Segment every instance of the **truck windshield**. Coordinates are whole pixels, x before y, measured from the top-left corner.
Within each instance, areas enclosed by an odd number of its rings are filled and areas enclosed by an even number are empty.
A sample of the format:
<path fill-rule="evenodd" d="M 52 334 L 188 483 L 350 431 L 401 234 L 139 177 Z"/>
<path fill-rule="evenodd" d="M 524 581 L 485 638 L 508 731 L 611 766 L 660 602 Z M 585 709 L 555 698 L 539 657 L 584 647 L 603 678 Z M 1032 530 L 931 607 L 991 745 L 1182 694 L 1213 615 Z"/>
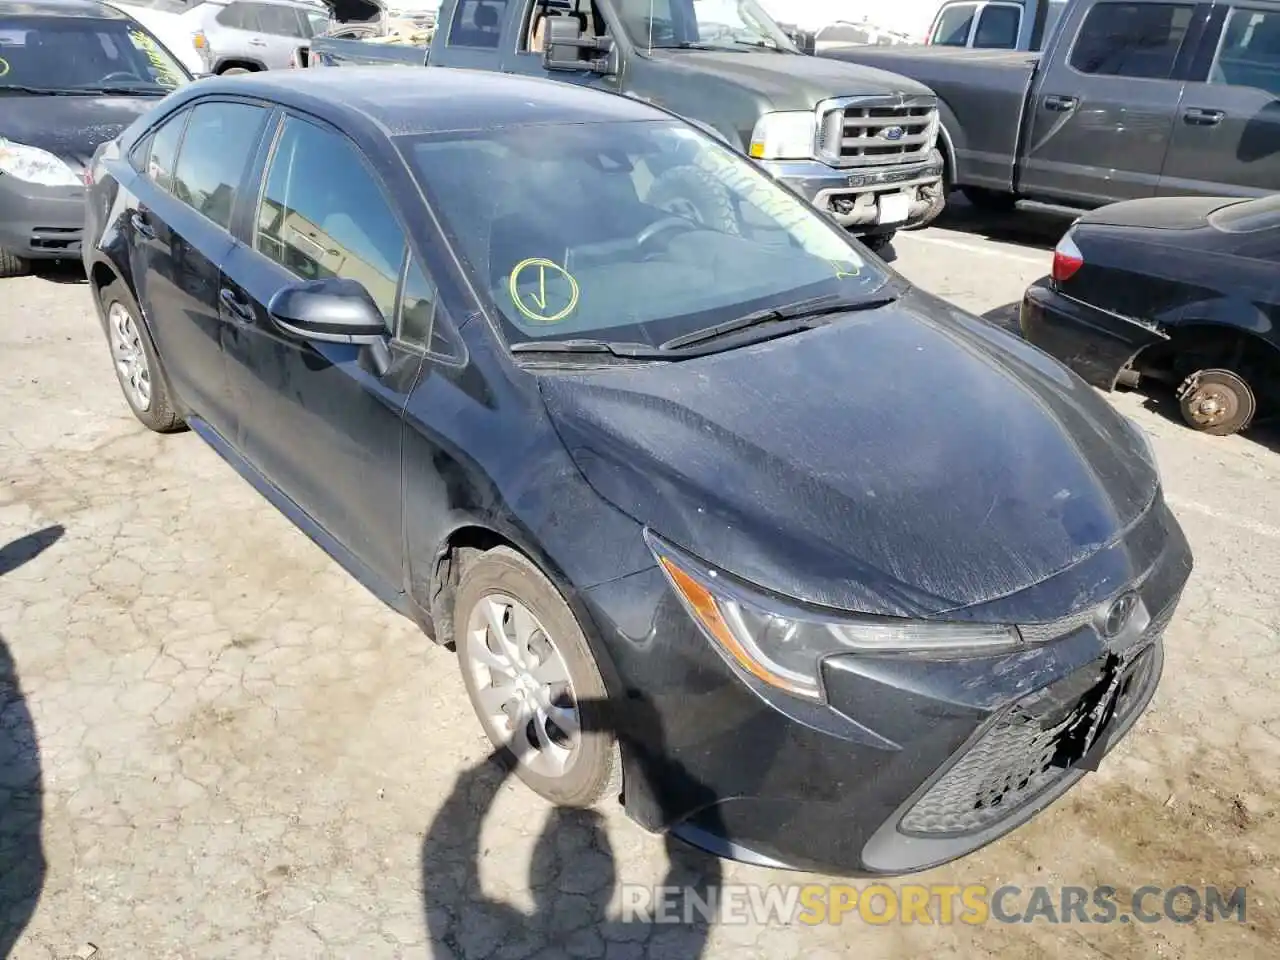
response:
<path fill-rule="evenodd" d="M 643 49 L 668 49 L 709 47 L 738 49 L 755 48 L 799 52 L 790 39 L 755 0 L 613 0 L 613 4 L 631 43 Z"/>
<path fill-rule="evenodd" d="M 134 20 L 81 17 L 0 16 L 0 92 L 90 94 L 105 90 L 144 94 L 164 94 L 191 78 L 156 39 Z"/>
<path fill-rule="evenodd" d="M 860 255 L 861 248 L 833 222 L 728 147 L 678 121 L 538 124 L 397 138 L 400 146 L 477 289 L 487 291 L 509 341 L 590 339 L 652 346 L 754 312 L 819 297 L 853 301 L 872 296 L 890 279 L 886 271 Z"/>

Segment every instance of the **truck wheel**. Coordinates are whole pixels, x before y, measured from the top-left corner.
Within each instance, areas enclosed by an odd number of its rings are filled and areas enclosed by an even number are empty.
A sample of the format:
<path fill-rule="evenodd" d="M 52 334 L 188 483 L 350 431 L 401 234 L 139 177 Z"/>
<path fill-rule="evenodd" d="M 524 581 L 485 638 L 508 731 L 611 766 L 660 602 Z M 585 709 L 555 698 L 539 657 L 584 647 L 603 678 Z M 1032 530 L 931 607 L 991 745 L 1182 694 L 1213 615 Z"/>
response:
<path fill-rule="evenodd" d="M 485 552 L 463 569 L 455 598 L 454 637 L 467 694 L 485 732 L 503 762 L 532 790 L 558 806 L 589 807 L 618 791 L 621 774 L 616 732 L 609 726 L 605 708 L 607 690 L 585 635 L 561 594 L 530 560 L 515 550 L 501 547 Z"/>
<path fill-rule="evenodd" d="M 928 209 L 922 219 L 917 222 L 903 228 L 905 230 L 919 230 L 928 227 L 942 214 L 946 206 L 946 201 L 949 191 L 949 186 L 945 172 L 946 168 L 940 151 L 934 150 L 933 159 L 939 163 L 943 163 L 944 174 L 936 186 L 924 189 L 930 204 Z"/>
<path fill-rule="evenodd" d="M 1014 194 L 977 187 L 965 186 L 960 189 L 966 199 L 976 208 L 985 212 L 994 213 L 1006 213 L 1014 210 L 1018 199 Z"/>
<path fill-rule="evenodd" d="M 742 232 L 730 191 L 710 173 L 694 165 L 680 165 L 664 171 L 651 183 L 646 202 L 658 208 L 701 224 L 710 229 L 737 236 Z"/>
<path fill-rule="evenodd" d="M 30 272 L 30 261 L 4 250 L 0 250 L 0 278 L 23 276 Z"/>
<path fill-rule="evenodd" d="M 874 253 L 881 257 L 887 251 L 897 232 L 888 232 L 869 236 L 861 237 L 861 242 Z"/>
<path fill-rule="evenodd" d="M 1207 369 L 1193 373 L 1184 380 L 1177 390 L 1181 413 L 1187 424 L 1197 431 L 1214 436 L 1227 436 L 1238 432 L 1248 426 L 1256 411 L 1256 397 L 1244 378 L 1230 371 L 1222 369 Z"/>

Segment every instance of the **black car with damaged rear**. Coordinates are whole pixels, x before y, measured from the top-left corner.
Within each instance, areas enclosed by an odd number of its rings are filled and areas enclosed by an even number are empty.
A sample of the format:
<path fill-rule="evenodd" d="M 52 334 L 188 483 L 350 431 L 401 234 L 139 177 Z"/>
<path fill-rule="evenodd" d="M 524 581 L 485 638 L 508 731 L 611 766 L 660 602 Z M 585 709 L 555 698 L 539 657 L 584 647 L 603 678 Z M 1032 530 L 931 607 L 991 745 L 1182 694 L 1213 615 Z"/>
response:
<path fill-rule="evenodd" d="M 1276 270 L 1280 259 L 1280 195 L 1253 200 L 1225 197 L 1147 199 L 1110 205 L 1081 216 L 1056 247 L 1051 275 L 1036 282 L 1025 292 L 1020 323 L 1027 338 L 1063 361 L 1096 386 L 1109 392 L 1119 386 L 1138 387 L 1145 381 L 1172 386 L 1186 424 L 1209 435 L 1230 435 L 1280 413 L 1280 289 Z"/>
<path fill-rule="evenodd" d="M 0 277 L 24 274 L 33 259 L 79 258 L 83 225 L 85 165 L 98 145 L 114 137 L 169 92 L 192 77 L 141 24 L 109 5 L 88 0 L 0 0 Z"/>
<path fill-rule="evenodd" d="M 1072 787 L 1131 727 L 1158 685 L 1166 628 L 1193 564 L 1142 433 L 1071 372 L 1032 346 L 911 286 L 831 221 L 725 143 L 646 104 L 569 84 L 476 71 L 402 71 L 389 90 L 384 68 L 269 73 L 193 84 L 97 154 L 85 263 L 126 400 L 141 421 L 159 432 L 190 427 L 371 590 L 457 652 L 467 692 L 486 732 L 527 785 L 557 803 L 584 806 L 618 795 L 636 822 L 731 858 L 849 874 L 911 872 L 969 853 L 1020 824 Z M 688 214 L 728 189 L 732 217 L 712 226 Z M 878 397 L 876 417 L 862 415 L 866 395 Z"/>

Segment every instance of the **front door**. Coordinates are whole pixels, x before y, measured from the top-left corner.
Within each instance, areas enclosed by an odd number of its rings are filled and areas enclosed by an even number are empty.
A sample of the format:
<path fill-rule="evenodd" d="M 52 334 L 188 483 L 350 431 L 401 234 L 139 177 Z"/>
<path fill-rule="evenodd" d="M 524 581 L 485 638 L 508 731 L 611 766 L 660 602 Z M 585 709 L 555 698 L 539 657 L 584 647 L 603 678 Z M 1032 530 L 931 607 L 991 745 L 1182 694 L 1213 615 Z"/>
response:
<path fill-rule="evenodd" d="M 222 348 L 222 323 L 218 298 L 220 265 L 234 243 L 229 228 L 234 198 L 260 138 L 268 111 L 250 103 L 212 100 L 200 102 L 165 122 L 152 136 L 146 167 L 136 186 L 137 205 L 130 218 L 143 269 L 135 275 L 138 294 L 172 387 L 182 403 L 224 436 L 234 431 L 234 417 Z"/>
<path fill-rule="evenodd" d="M 1154 196 L 1184 83 L 1176 77 L 1180 54 L 1197 10 L 1192 3 L 1099 2 L 1088 11 L 1066 57 L 1050 57 L 1029 108 L 1032 116 L 1017 190 L 1029 196 L 1064 199 L 1100 205 L 1114 201 Z"/>
<path fill-rule="evenodd" d="M 1238 4 L 1233 8 L 1216 8 L 1214 25 L 1223 27 L 1207 32 L 1204 43 L 1207 72 L 1186 83 L 1159 187 L 1161 195 L 1220 195 L 1255 196 L 1280 189 L 1280 9 Z"/>
<path fill-rule="evenodd" d="M 399 282 L 406 254 L 406 236 L 371 169 L 353 142 L 332 129 L 296 116 L 286 116 L 270 158 L 247 243 L 237 243 L 226 260 L 223 275 L 226 308 L 232 319 L 226 347 L 231 386 L 241 417 L 235 445 L 260 473 L 384 583 L 399 591 L 403 586 L 402 537 L 402 412 L 422 362 L 422 352 L 392 338 Z M 267 307 L 276 292 L 292 282 L 338 276 L 361 282 L 381 309 L 388 324 L 387 350 L 380 364 L 372 348 L 301 340 L 282 334 L 269 320 Z"/>

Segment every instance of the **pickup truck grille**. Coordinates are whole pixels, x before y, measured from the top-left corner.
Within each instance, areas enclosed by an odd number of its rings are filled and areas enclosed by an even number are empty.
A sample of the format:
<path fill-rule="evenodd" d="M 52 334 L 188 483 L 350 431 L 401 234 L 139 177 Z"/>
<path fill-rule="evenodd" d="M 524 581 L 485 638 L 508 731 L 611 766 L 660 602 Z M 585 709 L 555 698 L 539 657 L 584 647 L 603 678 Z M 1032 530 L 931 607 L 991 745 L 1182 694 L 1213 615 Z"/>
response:
<path fill-rule="evenodd" d="M 934 148 L 938 130 L 938 110 L 933 97 L 858 97 L 827 101 L 819 105 L 818 156 L 834 166 L 870 166 L 896 164 L 909 164 L 926 161 Z"/>

